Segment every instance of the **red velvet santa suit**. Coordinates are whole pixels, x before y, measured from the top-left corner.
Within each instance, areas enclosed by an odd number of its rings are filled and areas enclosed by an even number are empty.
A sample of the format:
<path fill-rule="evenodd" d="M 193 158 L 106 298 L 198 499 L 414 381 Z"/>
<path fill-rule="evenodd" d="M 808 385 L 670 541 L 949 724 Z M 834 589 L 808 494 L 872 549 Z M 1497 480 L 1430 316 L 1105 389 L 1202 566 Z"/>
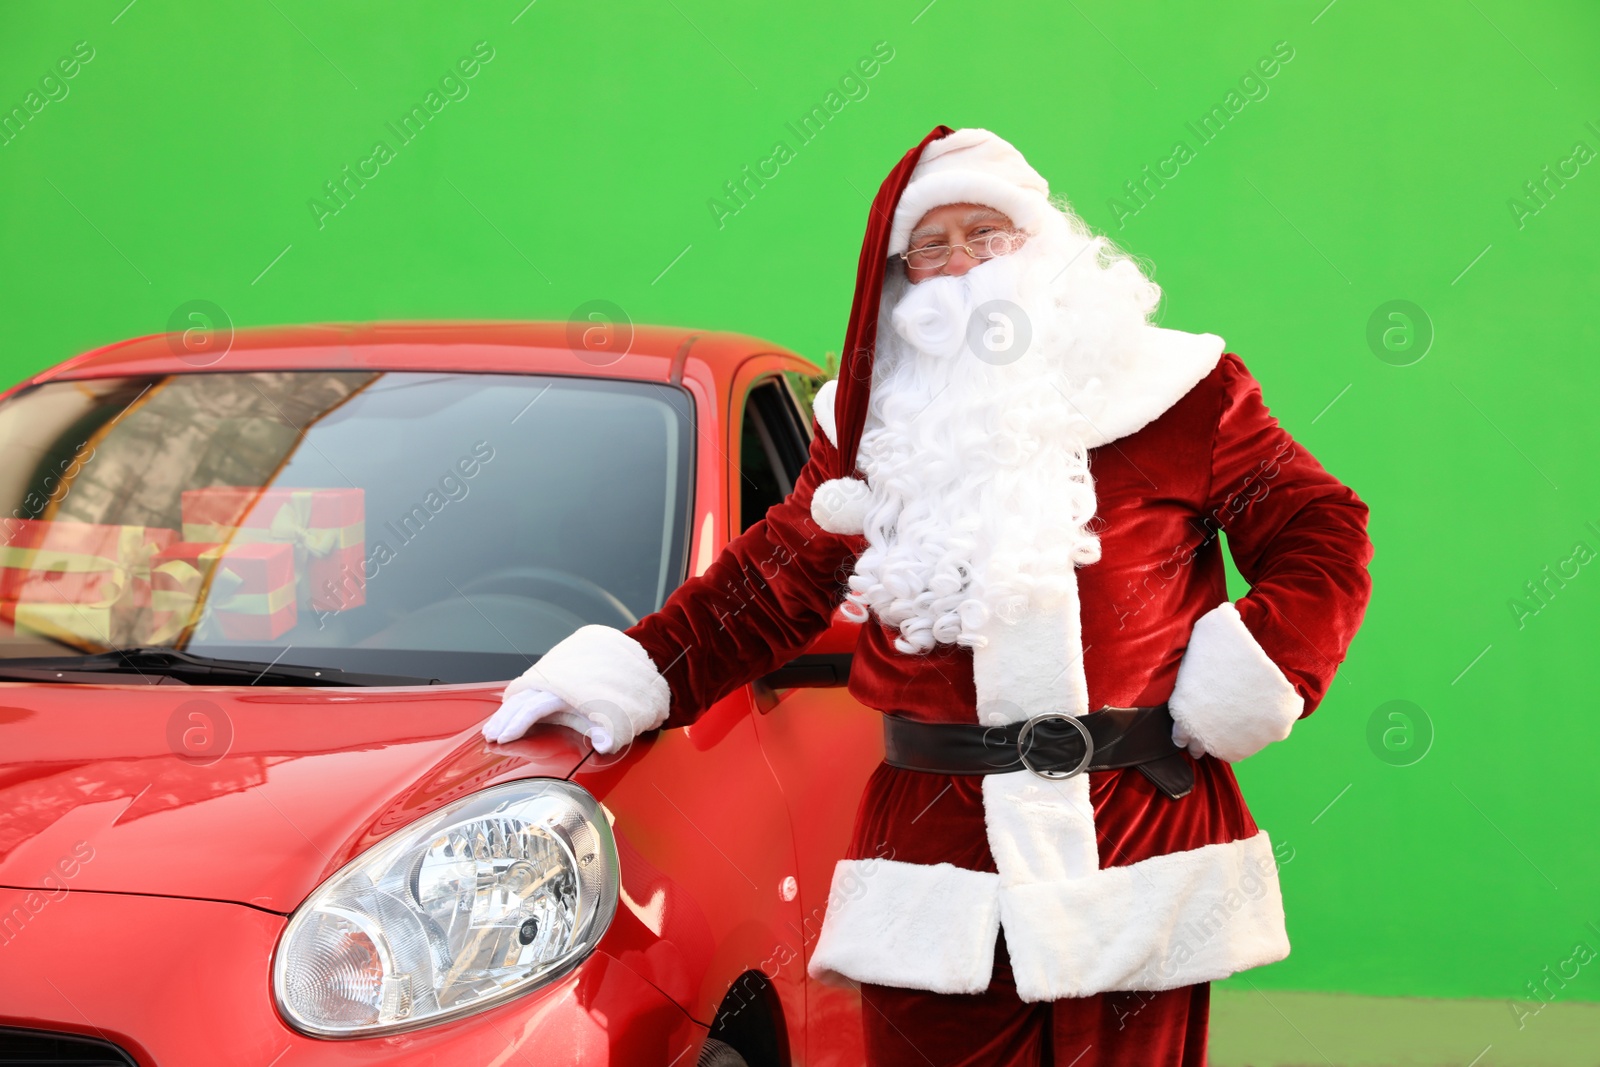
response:
<path fill-rule="evenodd" d="M 1000 627 L 981 648 L 943 642 L 921 656 L 896 650 L 897 632 L 873 617 L 862 627 L 848 688 L 865 705 L 931 722 L 1012 721 L 1045 711 L 1171 703 L 1174 715 L 1211 753 L 1196 761 L 1193 793 L 1173 801 L 1132 767 L 1050 781 L 1027 772 L 950 777 L 880 766 L 865 789 L 849 853 L 841 859 L 809 973 L 861 983 L 874 1062 L 1039 1063 L 1046 1048 L 1062 1063 L 1203 1063 L 1207 982 L 1288 955 L 1272 842 L 1249 815 L 1229 764 L 1279 737 L 1320 702 L 1363 616 L 1370 591 L 1365 505 L 1277 425 L 1246 365 L 1215 337 L 1149 328 L 1144 351 L 1129 359 L 1088 441 L 1100 558 L 1076 569 L 1076 598 Z M 722 695 L 789 660 L 827 626 L 866 540 L 848 518 L 867 398 L 889 220 L 925 145 L 952 132 L 940 126 L 894 170 L 873 207 L 840 385 L 818 392 L 811 454 L 793 492 L 650 615 L 615 639 L 590 626 L 540 660 L 541 679 L 570 699 L 601 696 L 620 703 L 638 728 L 686 726 Z M 1217 530 L 1222 529 L 1251 592 L 1229 603 Z M 601 693 L 574 681 L 601 656 L 611 657 L 613 688 Z"/>

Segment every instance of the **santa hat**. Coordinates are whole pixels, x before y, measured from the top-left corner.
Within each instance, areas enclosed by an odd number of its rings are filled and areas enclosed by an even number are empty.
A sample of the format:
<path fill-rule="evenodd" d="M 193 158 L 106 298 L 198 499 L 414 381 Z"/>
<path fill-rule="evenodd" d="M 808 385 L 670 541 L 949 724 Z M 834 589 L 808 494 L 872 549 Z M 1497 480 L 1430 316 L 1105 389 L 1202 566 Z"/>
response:
<path fill-rule="evenodd" d="M 856 479 L 856 453 L 865 422 L 875 354 L 881 294 L 890 257 L 906 250 L 911 230 L 928 211 L 943 204 L 973 202 L 1001 209 L 1024 232 L 1035 233 L 1050 209 L 1047 183 L 1012 145 L 988 130 L 972 128 L 956 130 L 940 124 L 902 158 L 884 181 L 871 206 L 858 268 L 857 283 L 846 332 L 834 410 L 834 423 L 839 459 L 837 479 Z M 836 486 L 829 496 L 863 497 L 860 486 Z"/>
<path fill-rule="evenodd" d="M 960 129 L 925 148 L 896 207 L 889 240 L 888 255 L 906 251 L 912 229 L 928 211 L 945 204 L 976 202 L 1004 211 L 1018 228 L 1030 234 L 1037 233 L 1050 206 L 1048 183 L 1011 144 L 986 129 Z"/>

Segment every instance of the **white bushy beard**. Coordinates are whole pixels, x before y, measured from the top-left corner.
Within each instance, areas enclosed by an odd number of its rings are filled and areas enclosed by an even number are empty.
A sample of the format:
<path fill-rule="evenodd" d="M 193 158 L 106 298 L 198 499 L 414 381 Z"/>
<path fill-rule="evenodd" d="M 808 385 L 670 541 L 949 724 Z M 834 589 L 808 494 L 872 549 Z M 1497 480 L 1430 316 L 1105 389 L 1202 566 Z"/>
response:
<path fill-rule="evenodd" d="M 1075 566 L 1097 562 L 1101 546 L 1089 526 L 1097 508 L 1086 443 L 1104 405 L 1104 387 L 1159 300 L 1159 290 L 1130 261 L 1106 250 L 1105 239 L 1088 236 L 1063 213 L 1051 211 L 1043 227 L 1015 253 L 984 262 L 960 277 L 936 276 L 912 286 L 896 268 L 886 276 L 873 383 L 857 460 L 871 490 L 862 530 L 868 542 L 849 581 L 847 612 L 863 620 L 867 608 L 900 633 L 894 645 L 905 654 L 924 653 L 940 642 L 982 647 L 990 618 L 1014 622 L 1029 609 L 1076 602 Z M 1032 344 L 1012 362 L 978 358 L 967 342 L 973 310 L 995 299 L 1020 307 L 1032 329 Z"/>

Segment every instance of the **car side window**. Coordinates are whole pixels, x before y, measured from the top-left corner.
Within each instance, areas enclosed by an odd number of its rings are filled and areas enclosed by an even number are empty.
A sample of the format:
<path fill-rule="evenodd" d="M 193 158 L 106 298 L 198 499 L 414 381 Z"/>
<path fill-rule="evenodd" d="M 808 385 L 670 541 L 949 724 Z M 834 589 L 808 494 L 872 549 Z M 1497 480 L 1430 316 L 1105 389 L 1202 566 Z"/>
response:
<path fill-rule="evenodd" d="M 781 377 L 772 377 L 757 383 L 750 390 L 745 401 L 740 446 L 741 500 L 741 531 L 749 528 L 792 491 L 809 452 L 806 429 L 799 416 L 797 402 Z"/>

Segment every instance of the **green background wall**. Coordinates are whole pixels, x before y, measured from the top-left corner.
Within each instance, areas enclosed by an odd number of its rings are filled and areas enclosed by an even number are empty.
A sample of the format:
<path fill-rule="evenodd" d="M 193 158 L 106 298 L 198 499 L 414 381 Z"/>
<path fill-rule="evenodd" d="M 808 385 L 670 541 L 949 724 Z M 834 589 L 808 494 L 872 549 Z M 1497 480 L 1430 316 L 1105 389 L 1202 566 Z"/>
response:
<path fill-rule="evenodd" d="M 162 329 L 187 301 L 213 301 L 238 325 L 394 318 L 564 318 L 586 300 L 612 300 L 635 320 L 737 330 L 764 336 L 822 361 L 840 342 L 868 200 L 890 165 L 935 124 L 988 126 L 1016 144 L 1091 223 L 1149 260 L 1166 292 L 1163 325 L 1221 334 L 1257 374 L 1279 419 L 1372 506 L 1374 599 L 1364 628 L 1322 709 L 1238 771 L 1258 820 L 1280 841 L 1293 956 L 1232 982 L 1237 987 L 1525 1000 L 1584 943 L 1600 951 L 1600 856 L 1592 823 L 1600 732 L 1590 670 L 1600 625 L 1600 485 L 1595 464 L 1597 234 L 1600 230 L 1600 12 L 1594 4 L 1289 2 L 1143 7 L 1090 0 L 1019 5 L 956 0 L 719 6 L 695 0 L 584 4 L 561 0 L 482 0 L 461 4 L 96 2 L 0 4 L 0 109 L 29 116 L 0 148 L 0 370 L 6 384 L 92 346 Z M 390 130 L 480 41 L 493 54 L 408 144 Z M 334 215 L 323 185 L 370 157 L 381 139 L 393 153 Z M 35 115 L 27 97 L 79 41 L 94 54 Z M 740 206 L 723 189 L 782 143 L 793 155 Z M 1560 999 L 1600 1000 L 1600 965 L 1546 988 Z M 1417 306 L 1387 339 L 1369 343 L 1369 319 L 1397 299 Z M 1172 176 L 1140 204 L 1123 188 L 1148 166 Z M 1207 144 L 1190 128 L 1216 105 L 1229 120 Z M 816 106 L 829 121 L 806 143 L 789 127 Z M 869 80 L 840 84 L 875 47 L 886 56 Z M 1240 81 L 1277 47 L 1289 59 L 1260 81 Z M 1411 734 L 1387 719 L 1390 701 L 1411 701 Z"/>

